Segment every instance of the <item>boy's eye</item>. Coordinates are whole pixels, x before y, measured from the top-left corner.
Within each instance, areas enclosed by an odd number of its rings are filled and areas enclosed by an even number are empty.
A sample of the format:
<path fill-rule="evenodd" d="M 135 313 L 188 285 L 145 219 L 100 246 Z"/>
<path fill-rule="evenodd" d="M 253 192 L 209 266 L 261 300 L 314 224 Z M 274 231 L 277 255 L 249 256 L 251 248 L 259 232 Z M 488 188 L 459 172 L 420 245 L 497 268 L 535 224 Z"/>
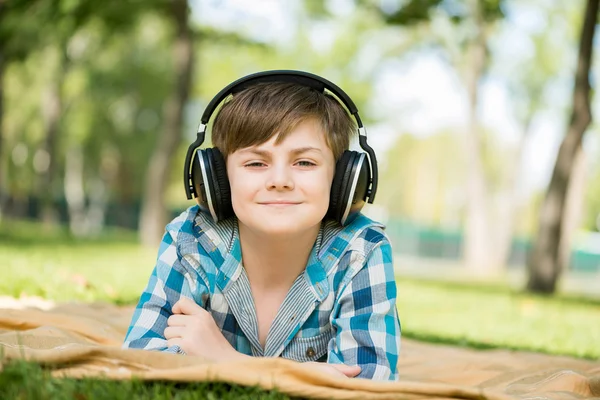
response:
<path fill-rule="evenodd" d="M 260 162 L 251 162 L 244 165 L 246 167 L 261 167 L 265 165 L 264 163 Z"/>
<path fill-rule="evenodd" d="M 316 164 L 310 161 L 304 160 L 296 162 L 298 165 L 304 167 L 308 167 L 315 166 Z"/>

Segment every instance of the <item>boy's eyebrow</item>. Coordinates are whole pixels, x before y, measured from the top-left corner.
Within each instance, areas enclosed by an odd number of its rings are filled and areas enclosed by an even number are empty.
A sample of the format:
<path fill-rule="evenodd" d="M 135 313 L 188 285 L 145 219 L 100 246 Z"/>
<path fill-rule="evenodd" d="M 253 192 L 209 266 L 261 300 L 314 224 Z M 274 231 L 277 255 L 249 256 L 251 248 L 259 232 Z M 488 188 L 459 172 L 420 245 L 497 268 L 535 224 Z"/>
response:
<path fill-rule="evenodd" d="M 303 147 L 292 150 L 291 153 L 295 154 L 299 154 L 304 153 L 310 151 L 315 151 L 322 152 L 321 149 L 315 147 L 307 146 L 305 147 Z"/>
<path fill-rule="evenodd" d="M 323 151 L 319 148 L 310 146 L 307 146 L 298 148 L 292 150 L 291 153 L 295 155 L 304 153 L 310 151 L 316 151 L 321 152 Z M 240 152 L 246 152 L 256 154 L 260 156 L 265 157 L 270 156 L 271 152 L 264 150 L 263 150 L 256 148 L 248 148 L 250 149 L 245 149 Z"/>
<path fill-rule="evenodd" d="M 240 150 L 240 153 L 250 153 L 257 154 L 257 155 L 265 157 L 269 155 L 270 153 L 270 152 L 263 150 L 262 150 L 255 148 L 250 148 L 246 149 Z"/>

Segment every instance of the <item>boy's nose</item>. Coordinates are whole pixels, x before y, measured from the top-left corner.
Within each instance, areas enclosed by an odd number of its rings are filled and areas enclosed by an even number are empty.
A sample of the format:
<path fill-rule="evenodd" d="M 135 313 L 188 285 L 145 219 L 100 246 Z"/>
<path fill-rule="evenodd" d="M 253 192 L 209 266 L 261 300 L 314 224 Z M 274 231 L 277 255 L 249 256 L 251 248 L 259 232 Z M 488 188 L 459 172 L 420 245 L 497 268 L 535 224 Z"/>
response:
<path fill-rule="evenodd" d="M 273 167 L 272 172 L 269 177 L 267 181 L 267 188 L 271 190 L 280 190 L 285 189 L 289 190 L 294 188 L 294 185 L 291 172 L 288 168 L 284 167 Z"/>

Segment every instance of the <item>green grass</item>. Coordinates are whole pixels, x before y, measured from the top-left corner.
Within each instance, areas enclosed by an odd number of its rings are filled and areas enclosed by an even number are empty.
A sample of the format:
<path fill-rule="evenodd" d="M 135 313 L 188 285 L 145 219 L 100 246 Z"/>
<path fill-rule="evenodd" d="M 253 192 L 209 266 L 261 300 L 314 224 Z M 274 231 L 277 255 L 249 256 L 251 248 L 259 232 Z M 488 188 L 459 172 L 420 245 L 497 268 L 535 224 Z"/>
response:
<path fill-rule="evenodd" d="M 528 350 L 600 360 L 600 301 L 561 295 L 552 297 L 536 296 L 517 292 L 501 284 L 467 284 L 398 278 L 398 308 L 402 322 L 403 336 L 425 341 L 484 349 L 497 348 Z M 107 301 L 119 304 L 135 303 L 146 283 L 154 265 L 156 249 L 145 249 L 136 244 L 136 234 L 129 232 L 113 231 L 93 240 L 79 240 L 72 238 L 63 230 L 44 231 L 39 224 L 6 222 L 0 226 L 0 295 L 35 295 L 58 301 Z M 276 394 L 249 388 L 233 388 L 226 385 L 174 385 L 157 383 L 53 380 L 40 367 L 19 363 L 0 373 L 0 398 L 88 398 L 77 393 L 85 393 L 95 398 L 107 393 L 107 398 L 191 398 L 200 391 L 205 398 L 221 398 L 223 393 L 236 393 L 235 397 L 260 395 L 264 398 L 278 398 Z M 15 385 L 7 376 L 20 376 L 27 377 L 28 385 Z"/>
<path fill-rule="evenodd" d="M 124 304 L 136 302 L 148 279 L 154 265 L 157 249 L 149 249 L 138 246 L 135 233 L 120 231 L 111 231 L 98 238 L 91 240 L 79 240 L 71 237 L 62 229 L 44 230 L 39 224 L 20 222 L 4 222 L 0 227 L 0 272 L 4 279 L 0 279 L 0 295 L 21 296 L 37 296 L 58 301 L 106 301 L 118 304 Z"/>
<path fill-rule="evenodd" d="M 152 382 L 144 382 L 133 380 L 115 381 L 96 379 L 60 379 L 52 378 L 49 372 L 36 364 L 21 362 L 15 362 L 7 364 L 0 375 L 0 399 L 12 399 L 35 400 L 50 399 L 54 400 L 91 399 L 106 400 L 157 399 L 181 400 L 190 399 L 229 399 L 233 400 L 246 399 L 279 400 L 290 399 L 290 397 L 276 391 L 266 391 L 256 387 L 246 387 L 221 383 L 211 383 L 201 382 L 188 384 L 156 381 Z"/>
<path fill-rule="evenodd" d="M 600 360 L 600 301 L 588 299 L 563 296 L 547 297 L 517 292 L 499 285 L 481 285 L 398 279 L 398 308 L 403 324 L 403 336 L 425 341 L 457 345 L 476 348 L 502 348 L 534 351 Z"/>

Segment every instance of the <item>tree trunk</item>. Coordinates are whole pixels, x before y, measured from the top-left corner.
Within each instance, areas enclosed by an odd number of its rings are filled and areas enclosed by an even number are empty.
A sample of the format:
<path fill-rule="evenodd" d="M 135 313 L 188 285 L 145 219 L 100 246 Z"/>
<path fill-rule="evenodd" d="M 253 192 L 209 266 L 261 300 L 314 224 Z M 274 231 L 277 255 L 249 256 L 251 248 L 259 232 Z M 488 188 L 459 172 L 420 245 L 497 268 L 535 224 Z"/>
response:
<path fill-rule="evenodd" d="M 168 218 L 165 205 L 165 194 L 171 171 L 172 161 L 182 138 L 183 110 L 189 96 L 189 91 L 192 80 L 193 58 L 193 47 L 192 34 L 188 24 L 188 8 L 186 0 L 172 0 L 172 17 L 177 29 L 173 55 L 175 67 L 176 84 L 170 97 L 166 102 L 163 112 L 163 124 L 157 144 L 150 160 L 146 174 L 145 189 L 140 218 L 140 237 L 143 244 L 153 246 L 160 241 Z"/>
<path fill-rule="evenodd" d="M 5 174 L 3 162 L 4 158 L 3 155 L 5 151 L 4 149 L 3 136 L 4 131 L 3 126 L 4 98 L 4 85 L 3 87 L 4 79 L 5 63 L 4 54 L 0 48 L 0 222 L 2 219 L 3 211 L 5 207 L 5 199 L 9 196 L 5 191 L 4 174 Z M 3 6 L 0 3 L 0 13 Z"/>
<path fill-rule="evenodd" d="M 102 174 L 102 167 L 96 175 L 85 177 L 85 158 L 81 144 L 75 144 L 70 147 L 66 155 L 66 160 L 64 182 L 64 190 L 68 208 L 70 230 L 73 235 L 79 237 L 84 237 L 95 236 L 99 234 L 104 226 L 107 202 L 107 186 L 103 176 L 110 180 L 111 176 L 107 173 Z M 86 205 L 86 185 L 83 184 L 86 180 L 89 182 L 87 186 L 89 205 Z"/>
<path fill-rule="evenodd" d="M 42 112 L 44 124 L 44 141 L 42 147 L 38 150 L 34 156 L 34 162 L 39 173 L 38 186 L 38 193 L 37 194 L 40 199 L 42 208 L 42 220 L 45 225 L 51 225 L 58 222 L 58 212 L 56 206 L 56 180 L 58 168 L 58 146 L 60 125 L 63 109 L 63 102 L 62 93 L 63 85 L 68 69 L 68 61 L 65 46 L 60 46 L 59 49 L 60 54 L 54 77 L 48 89 L 47 95 L 42 105 Z"/>
<path fill-rule="evenodd" d="M 66 153 L 65 164 L 64 189 L 69 217 L 69 225 L 71 233 L 76 236 L 81 237 L 87 235 L 85 209 L 85 192 L 83 184 L 84 165 L 83 152 L 80 145 L 72 145 Z"/>
<path fill-rule="evenodd" d="M 528 263 L 528 278 L 527 287 L 529 291 L 541 293 L 553 293 L 556 289 L 556 284 L 565 266 L 560 254 L 561 244 L 565 238 L 563 230 L 563 217 L 568 189 L 575 158 L 582 142 L 583 135 L 591 122 L 589 73 L 592 58 L 593 40 L 598 12 L 599 0 L 587 0 L 579 47 L 579 51 L 573 96 L 573 106 L 570 120 L 566 135 L 559 149 L 556 161 L 548 189 L 541 210 L 538 232 Z"/>
<path fill-rule="evenodd" d="M 485 176 L 481 154 L 481 137 L 477 112 L 477 106 L 479 90 L 479 82 L 484 71 L 486 59 L 486 46 L 481 13 L 478 2 L 475 0 L 470 2 L 476 27 L 476 31 L 468 48 L 465 81 L 468 93 L 469 107 L 469 125 L 466 132 L 467 171 L 467 205 L 463 253 L 466 267 L 476 275 L 488 275 L 493 272 L 489 270 L 490 253 L 491 245 L 489 223 L 487 208 L 487 198 Z"/>
<path fill-rule="evenodd" d="M 571 170 L 569 186 L 566 196 L 566 201 L 562 221 L 563 226 L 562 231 L 562 238 L 560 244 L 559 253 L 560 265 L 568 266 L 570 259 L 574 236 L 581 222 L 582 212 L 584 204 L 586 178 L 587 172 L 587 162 L 586 155 L 581 144 L 577 149 Z"/>
<path fill-rule="evenodd" d="M 519 197 L 519 173 L 523 164 L 523 150 L 529 137 L 531 124 L 535 111 L 532 110 L 526 117 L 523 123 L 523 133 L 520 138 L 515 155 L 513 160 L 508 162 L 507 169 L 507 176 L 506 193 L 501 197 L 497 203 L 498 214 L 494 216 L 495 234 L 494 238 L 495 248 L 493 255 L 492 265 L 495 265 L 498 270 L 505 269 L 508 265 L 512 247 L 514 228 L 516 220 L 520 210 Z"/>
<path fill-rule="evenodd" d="M 108 203 L 108 190 L 106 181 L 100 175 L 96 175 L 90 178 L 90 198 L 89 205 L 87 209 L 86 218 L 87 236 L 98 236 L 102 231 L 104 229 L 106 216 L 106 211 Z"/>

